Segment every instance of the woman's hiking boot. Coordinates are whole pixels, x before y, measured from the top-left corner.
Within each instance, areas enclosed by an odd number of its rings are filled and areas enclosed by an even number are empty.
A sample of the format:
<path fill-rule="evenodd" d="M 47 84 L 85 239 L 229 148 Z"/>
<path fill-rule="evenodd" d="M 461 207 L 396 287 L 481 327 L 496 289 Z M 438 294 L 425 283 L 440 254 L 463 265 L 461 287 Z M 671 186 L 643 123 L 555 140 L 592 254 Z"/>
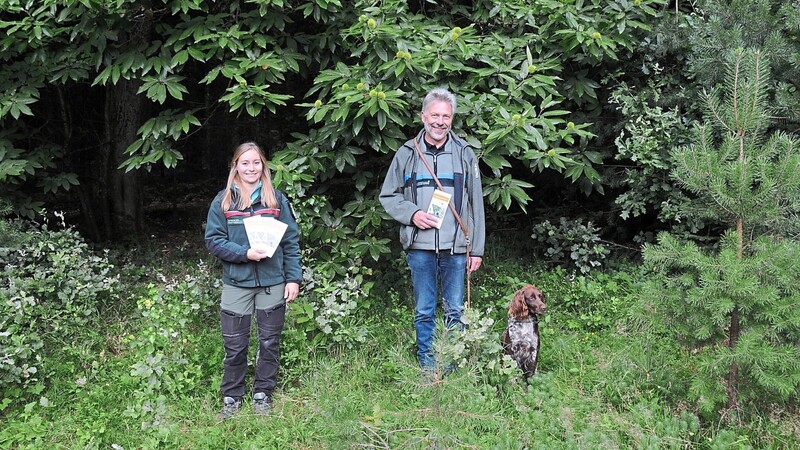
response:
<path fill-rule="evenodd" d="M 256 393 L 253 398 L 253 402 L 254 414 L 257 416 L 268 416 L 270 413 L 270 400 L 266 393 Z"/>
<path fill-rule="evenodd" d="M 242 399 L 238 398 L 228 397 L 227 396 L 223 398 L 223 407 L 221 412 L 217 416 L 219 420 L 226 420 L 230 418 L 240 411 L 242 404 Z"/>

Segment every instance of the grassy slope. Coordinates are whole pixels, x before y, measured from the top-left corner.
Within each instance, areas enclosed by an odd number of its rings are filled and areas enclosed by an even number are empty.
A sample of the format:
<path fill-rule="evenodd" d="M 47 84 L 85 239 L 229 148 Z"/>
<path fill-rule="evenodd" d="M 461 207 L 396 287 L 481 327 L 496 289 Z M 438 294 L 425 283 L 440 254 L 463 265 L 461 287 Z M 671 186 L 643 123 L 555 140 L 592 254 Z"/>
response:
<path fill-rule="evenodd" d="M 475 307 L 500 309 L 516 284 L 534 277 L 550 291 L 548 320 L 542 325 L 543 346 L 539 373 L 527 388 L 515 376 L 498 379 L 485 370 L 486 361 L 477 361 L 447 378 L 423 382 L 413 360 L 411 314 L 407 303 L 369 316 L 371 337 L 365 345 L 327 350 L 306 349 L 305 357 L 285 364 L 280 387 L 275 396 L 273 414 L 267 418 L 254 417 L 247 402 L 240 416 L 220 424 L 216 419 L 222 352 L 214 311 L 208 311 L 203 322 L 186 329 L 185 349 L 193 369 L 172 384 L 178 388 L 164 391 L 164 408 L 155 427 L 141 427 L 152 417 L 141 409 L 131 414 L 130 405 L 154 400 L 154 396 L 140 398 L 142 379 L 130 375 L 136 360 L 129 344 L 147 333 L 129 319 L 115 320 L 103 331 L 87 330 L 83 340 L 64 344 L 64 357 L 55 368 L 54 382 L 40 393 L 47 401 L 13 408 L 1 419 L 0 448 L 127 449 L 149 448 L 222 449 L 474 448 L 478 449 L 555 448 L 575 449 L 653 448 L 796 448 L 800 442 L 797 413 L 778 409 L 736 429 L 701 421 L 681 399 L 691 369 L 687 358 L 667 340 L 640 337 L 616 326 L 592 326 L 592 321 L 567 310 L 569 293 L 558 285 L 572 283 L 559 272 L 539 272 L 511 260 L 490 266 L 474 282 Z M 599 297 L 620 291 L 595 285 Z M 496 339 L 503 324 L 498 322 L 488 339 Z M 303 346 L 290 336 L 288 346 Z"/>
<path fill-rule="evenodd" d="M 304 367 L 291 370 L 298 377 L 287 381 L 276 395 L 272 417 L 256 418 L 247 407 L 237 418 L 220 424 L 216 419 L 218 375 L 200 381 L 188 395 L 167 399 L 167 413 L 161 431 L 141 429 L 139 419 L 125 416 L 131 383 L 125 358 L 108 357 L 86 386 L 76 387 L 72 379 L 62 378 L 64 385 L 55 386 L 44 394 L 53 404 L 27 416 L 18 412 L 6 417 L 6 431 L 30 436 L 29 448 L 120 448 L 238 449 L 440 448 L 510 449 L 515 448 L 795 448 L 799 438 L 790 421 L 756 424 L 737 430 L 716 430 L 714 423 L 702 427 L 695 416 L 664 405 L 652 392 L 639 391 L 635 378 L 627 377 L 618 367 L 633 364 L 624 354 L 633 343 L 610 332 L 589 337 L 547 330 L 540 374 L 527 389 L 514 379 L 499 389 L 485 383 L 467 368 L 434 383 L 422 382 L 408 350 L 409 332 L 399 326 L 388 329 L 380 342 L 353 350 L 318 354 Z M 211 354 L 205 372 L 214 373 L 221 354 L 211 348 L 220 343 L 216 330 L 208 329 L 201 336 Z"/>
<path fill-rule="evenodd" d="M 542 372 L 527 390 L 516 381 L 499 389 L 485 384 L 466 368 L 444 379 L 422 382 L 407 347 L 411 335 L 399 329 L 389 329 L 390 337 L 382 340 L 394 346 L 369 346 L 336 354 L 321 354 L 277 393 L 271 418 L 255 418 L 247 407 L 237 418 L 220 424 L 215 417 L 218 408 L 217 389 L 218 377 L 202 381 L 191 395 L 167 400 L 168 411 L 162 434 L 140 429 L 139 420 L 125 415 L 131 383 L 126 363 L 109 359 L 90 384 L 78 389 L 68 380 L 45 394 L 54 405 L 32 416 L 42 423 L 32 423 L 21 414 L 8 417 L 7 425 L 18 433 L 41 436 L 28 442 L 37 448 L 102 448 L 115 444 L 123 448 L 237 448 L 477 448 L 686 448 L 698 431 L 696 420 L 676 418 L 657 401 L 630 394 L 616 406 L 610 403 L 597 383 L 600 361 L 594 358 L 555 357 L 554 353 L 577 356 L 580 344 L 576 338 L 550 336 L 549 358 L 543 360 Z M 210 329 L 202 339 L 219 343 L 216 333 Z M 575 364 L 560 365 L 569 359 Z"/>

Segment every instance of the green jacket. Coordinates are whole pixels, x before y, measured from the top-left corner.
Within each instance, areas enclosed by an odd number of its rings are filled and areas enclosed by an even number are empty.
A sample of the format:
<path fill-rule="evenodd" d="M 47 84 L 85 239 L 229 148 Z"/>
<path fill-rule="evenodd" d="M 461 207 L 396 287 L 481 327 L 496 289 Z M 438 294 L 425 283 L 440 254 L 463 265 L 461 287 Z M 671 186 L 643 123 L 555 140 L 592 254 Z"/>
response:
<path fill-rule="evenodd" d="M 223 267 L 223 283 L 240 287 L 250 287 L 271 286 L 286 282 L 302 283 L 302 272 L 299 239 L 299 229 L 288 200 L 281 192 L 275 191 L 279 204 L 279 209 L 271 209 L 258 202 L 244 210 L 222 211 L 221 200 L 225 190 L 219 192 L 212 202 L 208 212 L 205 234 L 206 246 L 214 256 L 221 260 Z M 247 260 L 247 251 L 250 247 L 243 222 L 243 218 L 255 215 L 272 217 L 286 224 L 287 228 L 281 241 L 273 256 L 259 261 Z"/>

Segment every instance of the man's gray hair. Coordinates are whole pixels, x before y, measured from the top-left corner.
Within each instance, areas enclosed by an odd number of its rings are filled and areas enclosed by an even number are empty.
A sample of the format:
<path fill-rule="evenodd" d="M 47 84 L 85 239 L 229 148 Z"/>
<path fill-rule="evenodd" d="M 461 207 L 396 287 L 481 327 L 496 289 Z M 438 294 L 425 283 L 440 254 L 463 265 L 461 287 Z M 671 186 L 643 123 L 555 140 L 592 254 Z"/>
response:
<path fill-rule="evenodd" d="M 456 98 L 451 92 L 444 88 L 434 88 L 428 92 L 423 101 L 422 108 L 422 112 L 426 112 L 431 103 L 435 101 L 439 101 L 446 102 L 450 104 L 452 108 L 452 113 L 454 116 L 456 112 L 457 102 Z"/>

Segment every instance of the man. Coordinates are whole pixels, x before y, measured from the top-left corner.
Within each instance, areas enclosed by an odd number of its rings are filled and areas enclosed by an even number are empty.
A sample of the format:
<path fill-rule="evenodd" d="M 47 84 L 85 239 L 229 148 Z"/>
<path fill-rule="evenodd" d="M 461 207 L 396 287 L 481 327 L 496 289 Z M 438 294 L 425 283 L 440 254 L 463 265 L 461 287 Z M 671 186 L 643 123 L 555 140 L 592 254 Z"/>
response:
<path fill-rule="evenodd" d="M 433 353 L 436 308 L 440 288 L 446 327 L 462 327 L 463 300 L 465 285 L 465 270 L 474 271 L 481 267 L 485 236 L 484 206 L 478 161 L 471 147 L 450 130 L 456 107 L 456 97 L 444 88 L 430 90 L 423 101 L 421 116 L 424 129 L 397 150 L 382 186 L 380 201 L 388 213 L 400 224 L 400 242 L 406 251 L 414 288 L 417 356 L 422 369 L 433 369 L 436 365 L 436 357 Z M 440 227 L 436 228 L 437 218 L 427 212 L 434 192 L 437 187 L 430 170 L 435 173 L 468 231 L 469 241 L 451 210 L 447 209 Z M 421 159 L 420 151 L 429 164 L 430 171 Z M 469 243 L 469 260 L 466 254 Z"/>

